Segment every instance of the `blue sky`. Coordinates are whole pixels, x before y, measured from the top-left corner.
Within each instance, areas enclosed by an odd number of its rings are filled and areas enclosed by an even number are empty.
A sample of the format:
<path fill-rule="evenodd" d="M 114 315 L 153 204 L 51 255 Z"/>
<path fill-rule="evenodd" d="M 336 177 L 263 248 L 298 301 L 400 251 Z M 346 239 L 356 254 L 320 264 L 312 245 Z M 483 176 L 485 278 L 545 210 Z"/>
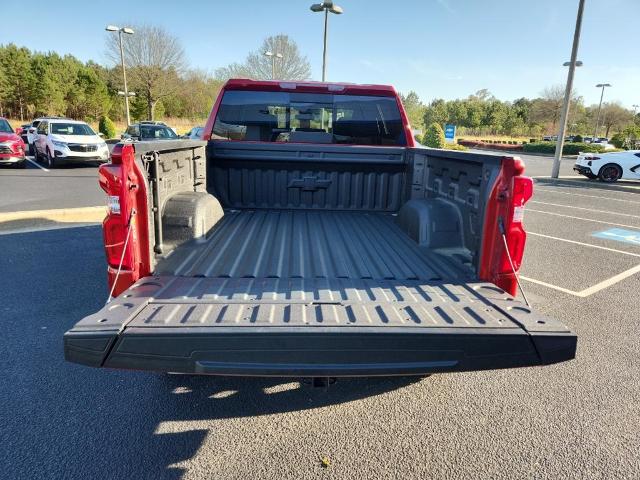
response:
<path fill-rule="evenodd" d="M 403 92 L 415 90 L 423 100 L 460 98 L 485 87 L 502 100 L 537 96 L 544 87 L 566 82 L 566 69 L 561 64 L 569 59 L 578 0 L 419 0 L 387 2 L 376 0 L 339 0 L 346 13 L 330 18 L 328 80 L 364 83 L 390 83 Z M 4 22 L 0 32 L 0 44 L 11 42 L 37 50 L 72 54 L 83 60 L 93 59 L 104 64 L 105 24 L 150 24 L 163 26 L 182 41 L 191 66 L 213 72 L 216 68 L 244 58 L 248 51 L 256 49 L 265 36 L 281 33 L 290 34 L 310 61 L 314 80 L 320 77 L 322 50 L 322 15 L 312 13 L 308 8 L 312 0 L 265 0 L 182 2 L 158 0 L 137 2 L 114 0 L 99 3 L 71 0 L 60 2 L 29 0 L 27 9 L 22 2 L 3 2 L 3 18 L 21 18 L 26 21 Z M 628 107 L 640 103 L 640 57 L 638 53 L 638 21 L 640 17 L 640 0 L 586 0 L 579 59 L 585 63 L 577 72 L 575 87 L 589 105 L 600 99 L 595 83 L 608 82 L 614 86 L 606 92 L 606 100 L 618 100 Z"/>

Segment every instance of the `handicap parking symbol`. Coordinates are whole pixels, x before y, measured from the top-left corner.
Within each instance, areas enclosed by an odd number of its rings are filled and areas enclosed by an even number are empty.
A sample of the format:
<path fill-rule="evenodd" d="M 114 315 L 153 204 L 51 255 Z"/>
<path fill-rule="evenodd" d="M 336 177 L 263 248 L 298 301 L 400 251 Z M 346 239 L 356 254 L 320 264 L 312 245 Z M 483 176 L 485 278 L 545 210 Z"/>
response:
<path fill-rule="evenodd" d="M 640 231 L 634 231 L 623 229 L 617 228 L 614 228 L 603 231 L 594 233 L 591 235 L 598 238 L 608 239 L 640 246 Z"/>

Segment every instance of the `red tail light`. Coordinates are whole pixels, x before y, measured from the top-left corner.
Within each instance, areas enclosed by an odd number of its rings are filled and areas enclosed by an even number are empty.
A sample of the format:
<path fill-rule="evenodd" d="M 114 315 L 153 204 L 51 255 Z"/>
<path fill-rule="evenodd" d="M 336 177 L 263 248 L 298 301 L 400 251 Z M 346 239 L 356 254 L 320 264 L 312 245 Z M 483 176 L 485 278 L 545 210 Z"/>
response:
<path fill-rule="evenodd" d="M 522 262 L 526 240 L 526 234 L 523 227 L 524 205 L 533 195 L 533 184 L 532 179 L 521 175 L 524 171 L 524 164 L 520 158 L 503 158 L 502 168 L 494 186 L 488 203 L 485 218 L 482 252 L 479 269 L 479 275 L 481 279 L 492 282 L 512 295 L 516 294 L 517 286 L 516 278 L 512 269 L 502 241 L 502 230 L 504 232 L 514 268 L 517 272 Z"/>
<path fill-rule="evenodd" d="M 514 266 L 517 271 L 520 267 L 522 262 L 526 240 L 526 233 L 523 228 L 522 222 L 524 217 L 524 206 L 528 200 L 532 197 L 533 191 L 533 182 L 531 178 L 522 176 L 517 176 L 513 178 L 513 189 L 511 205 L 511 210 L 508 218 L 504 219 L 506 239 Z M 511 267 L 506 254 L 503 253 L 500 269 L 500 273 L 511 273 Z"/>
<path fill-rule="evenodd" d="M 109 210 L 103 224 L 103 235 L 108 266 L 108 278 L 110 288 L 116 280 L 116 273 L 120 267 L 120 273 L 114 293 L 116 296 L 141 277 L 150 274 L 150 262 L 148 244 L 147 209 L 146 200 L 146 184 L 145 179 L 135 161 L 135 152 L 133 144 L 118 144 L 113 149 L 111 163 L 102 165 L 99 169 L 99 184 L 108 196 Z M 129 222 L 131 222 L 131 231 L 127 248 L 123 255 Z"/>

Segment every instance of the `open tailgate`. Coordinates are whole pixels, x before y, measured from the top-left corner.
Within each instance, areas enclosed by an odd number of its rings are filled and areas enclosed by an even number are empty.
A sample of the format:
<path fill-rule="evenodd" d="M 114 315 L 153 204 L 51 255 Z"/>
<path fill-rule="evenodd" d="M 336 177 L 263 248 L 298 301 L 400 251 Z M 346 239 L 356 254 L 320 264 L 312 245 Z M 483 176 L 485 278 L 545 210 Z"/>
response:
<path fill-rule="evenodd" d="M 82 320 L 64 335 L 64 348 L 66 360 L 91 366 L 206 374 L 272 376 L 352 376 L 426 374 L 437 372 L 467 371 L 551 364 L 575 358 L 577 337 L 559 322 L 539 315 L 492 284 L 482 282 L 453 284 L 421 281 L 326 279 L 149 277 L 139 281 L 98 312 Z"/>

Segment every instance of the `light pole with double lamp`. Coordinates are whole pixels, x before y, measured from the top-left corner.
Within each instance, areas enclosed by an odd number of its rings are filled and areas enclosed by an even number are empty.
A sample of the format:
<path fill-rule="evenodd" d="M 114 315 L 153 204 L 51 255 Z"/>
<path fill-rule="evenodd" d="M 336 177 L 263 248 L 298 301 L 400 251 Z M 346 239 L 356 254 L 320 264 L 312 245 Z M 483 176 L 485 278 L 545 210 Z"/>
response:
<path fill-rule="evenodd" d="M 608 83 L 604 83 L 602 84 L 598 84 L 597 83 L 596 88 L 601 88 L 601 95 L 598 109 L 597 114 L 596 122 L 595 126 L 593 140 L 591 141 L 596 141 L 597 139 L 597 134 L 599 125 L 601 110 L 603 99 L 604 91 L 606 87 L 611 87 L 612 85 Z"/>
<path fill-rule="evenodd" d="M 316 12 L 320 12 L 324 11 L 325 15 L 324 24 L 324 32 L 323 53 L 322 76 L 323 83 L 326 79 L 327 44 L 328 22 L 329 13 L 340 14 L 344 13 L 341 7 L 334 4 L 333 1 L 326 0 L 318 4 L 314 4 L 310 6 L 311 11 Z"/>
<path fill-rule="evenodd" d="M 284 56 L 280 53 L 274 53 L 270 51 L 265 51 L 264 55 L 271 58 L 271 79 L 274 80 L 275 78 L 275 66 L 276 58 L 282 59 L 283 57 Z"/>
<path fill-rule="evenodd" d="M 134 34 L 133 28 L 125 27 L 119 27 L 112 25 L 108 25 L 104 30 L 111 32 L 118 32 L 119 40 L 119 47 L 120 51 L 121 63 L 123 74 L 124 89 L 124 93 L 126 112 L 126 116 L 127 126 L 131 125 L 130 124 L 129 94 L 127 84 L 125 63 L 124 58 L 123 46 L 122 33 L 130 35 Z"/>

